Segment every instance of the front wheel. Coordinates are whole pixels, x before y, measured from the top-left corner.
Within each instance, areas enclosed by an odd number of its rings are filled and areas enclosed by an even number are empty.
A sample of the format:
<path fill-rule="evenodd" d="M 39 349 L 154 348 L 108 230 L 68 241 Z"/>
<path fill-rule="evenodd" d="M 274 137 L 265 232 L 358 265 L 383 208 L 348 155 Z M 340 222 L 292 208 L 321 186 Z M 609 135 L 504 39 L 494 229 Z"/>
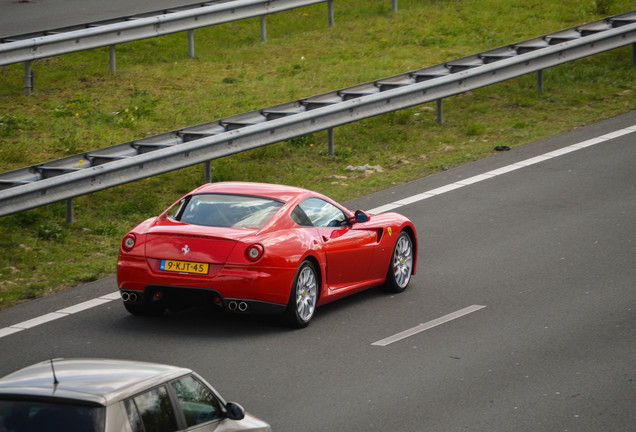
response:
<path fill-rule="evenodd" d="M 308 325 L 314 314 L 318 297 L 319 284 L 316 270 L 312 262 L 308 261 L 304 261 L 300 266 L 296 274 L 285 314 L 287 322 L 293 327 L 298 328 L 302 328 Z"/>
<path fill-rule="evenodd" d="M 403 231 L 399 235 L 396 241 L 387 273 L 385 288 L 389 291 L 394 292 L 401 292 L 405 290 L 410 281 L 413 269 L 413 244 L 409 234 Z"/>

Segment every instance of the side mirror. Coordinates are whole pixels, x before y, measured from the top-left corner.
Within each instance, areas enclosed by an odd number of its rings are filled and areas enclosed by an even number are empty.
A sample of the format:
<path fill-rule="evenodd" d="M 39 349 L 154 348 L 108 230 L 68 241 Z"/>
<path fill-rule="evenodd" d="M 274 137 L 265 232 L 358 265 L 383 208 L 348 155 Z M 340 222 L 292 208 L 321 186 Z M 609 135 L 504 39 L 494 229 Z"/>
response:
<path fill-rule="evenodd" d="M 233 420 L 242 420 L 245 416 L 245 411 L 243 407 L 237 403 L 232 402 L 228 402 L 225 407 L 228 419 Z"/>
<path fill-rule="evenodd" d="M 371 216 L 367 213 L 361 210 L 356 210 L 355 213 L 355 222 L 358 223 L 364 223 L 369 221 Z"/>

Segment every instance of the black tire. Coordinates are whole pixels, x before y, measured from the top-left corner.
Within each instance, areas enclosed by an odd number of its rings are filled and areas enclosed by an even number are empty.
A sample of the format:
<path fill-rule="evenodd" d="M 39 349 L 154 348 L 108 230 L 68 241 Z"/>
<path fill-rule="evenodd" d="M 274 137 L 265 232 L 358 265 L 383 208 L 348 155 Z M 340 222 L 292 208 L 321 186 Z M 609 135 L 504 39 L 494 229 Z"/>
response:
<path fill-rule="evenodd" d="M 402 231 L 398 236 L 391 256 L 391 260 L 388 267 L 385 285 L 385 289 L 390 292 L 398 293 L 404 291 L 408 285 L 410 281 L 413 269 L 413 260 L 414 256 L 413 247 L 413 243 L 408 233 Z"/>
<path fill-rule="evenodd" d="M 294 328 L 302 328 L 307 327 L 314 314 L 318 298 L 320 287 L 319 279 L 315 267 L 312 262 L 306 260 L 300 266 L 295 276 L 288 304 L 285 313 L 285 317 L 287 324 Z"/>
<path fill-rule="evenodd" d="M 124 303 L 124 306 L 128 312 L 134 315 L 139 316 L 160 316 L 166 309 L 165 305 L 161 302 L 154 302 L 149 304 L 137 303 Z"/>

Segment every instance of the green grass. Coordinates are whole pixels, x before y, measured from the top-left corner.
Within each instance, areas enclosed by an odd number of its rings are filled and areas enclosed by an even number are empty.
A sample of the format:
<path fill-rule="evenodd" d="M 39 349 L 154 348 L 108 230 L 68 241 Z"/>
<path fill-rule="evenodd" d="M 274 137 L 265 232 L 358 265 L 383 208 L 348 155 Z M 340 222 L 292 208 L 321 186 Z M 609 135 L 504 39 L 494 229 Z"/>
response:
<path fill-rule="evenodd" d="M 514 0 L 445 1 L 400 0 L 398 14 L 392 13 L 390 0 L 343 0 L 335 3 L 335 27 L 328 28 L 326 4 L 288 11 L 267 17 L 268 41 L 261 44 L 258 19 L 251 19 L 195 31 L 196 59 L 187 58 L 187 35 L 179 34 L 117 46 L 117 74 L 109 74 L 107 47 L 34 62 L 36 88 L 32 96 L 24 96 L 22 65 L 3 67 L 0 76 L 0 172 L 177 129 L 437 64 L 633 9 L 628 0 L 584 1 L 576 0 L 519 2 Z M 437 125 L 434 102 L 339 127 L 334 131 L 336 156 L 328 156 L 325 131 L 211 162 L 213 181 L 240 180 L 291 184 L 314 189 L 343 201 L 489 156 L 496 145 L 515 147 L 636 109 L 635 75 L 630 46 L 543 71 L 545 92 L 538 94 L 534 73 L 444 100 L 444 125 Z M 75 224 L 66 225 L 64 202 L 0 218 L 0 309 L 114 273 L 119 239 L 136 224 L 153 215 L 204 181 L 203 166 L 196 166 L 74 199 Z M 381 165 L 384 171 L 370 175 L 346 171 L 347 165 Z"/>

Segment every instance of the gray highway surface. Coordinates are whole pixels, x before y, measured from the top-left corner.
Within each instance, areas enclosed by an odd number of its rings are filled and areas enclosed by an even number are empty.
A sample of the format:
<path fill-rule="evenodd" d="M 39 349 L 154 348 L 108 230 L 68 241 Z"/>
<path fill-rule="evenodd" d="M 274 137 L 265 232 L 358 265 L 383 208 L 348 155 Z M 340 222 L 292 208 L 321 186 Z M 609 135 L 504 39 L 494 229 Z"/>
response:
<path fill-rule="evenodd" d="M 122 17 L 128 15 L 198 3 L 202 3 L 204 0 L 99 0 L 0 0 L 0 37 L 13 36 L 51 29 Z"/>
<path fill-rule="evenodd" d="M 391 296 L 374 289 L 320 308 L 308 329 L 292 331 L 267 318 L 236 316 L 196 309 L 149 319 L 129 316 L 117 299 L 45 323 L 52 313 L 116 291 L 115 279 L 111 277 L 0 312 L 0 376 L 36 361 L 57 357 L 89 356 L 147 360 L 189 366 L 208 378 L 225 397 L 241 402 L 247 410 L 271 423 L 275 431 L 630 431 L 636 423 L 636 133 L 636 111 L 617 118 L 349 202 L 349 207 L 371 209 L 392 203 L 413 201 L 396 209 L 414 220 L 420 239 L 418 272 L 406 292 Z M 376 342 L 475 305 L 473 312 L 383 346 Z M 517 163 L 601 136 L 607 137 L 594 145 L 519 168 Z M 463 181 L 470 184 L 421 200 L 408 198 Z M 501 168 L 500 174 L 474 183 L 468 179 Z M 632 127 L 627 133 L 613 139 L 606 134 Z M 40 325 L 17 324 L 42 316 Z"/>

